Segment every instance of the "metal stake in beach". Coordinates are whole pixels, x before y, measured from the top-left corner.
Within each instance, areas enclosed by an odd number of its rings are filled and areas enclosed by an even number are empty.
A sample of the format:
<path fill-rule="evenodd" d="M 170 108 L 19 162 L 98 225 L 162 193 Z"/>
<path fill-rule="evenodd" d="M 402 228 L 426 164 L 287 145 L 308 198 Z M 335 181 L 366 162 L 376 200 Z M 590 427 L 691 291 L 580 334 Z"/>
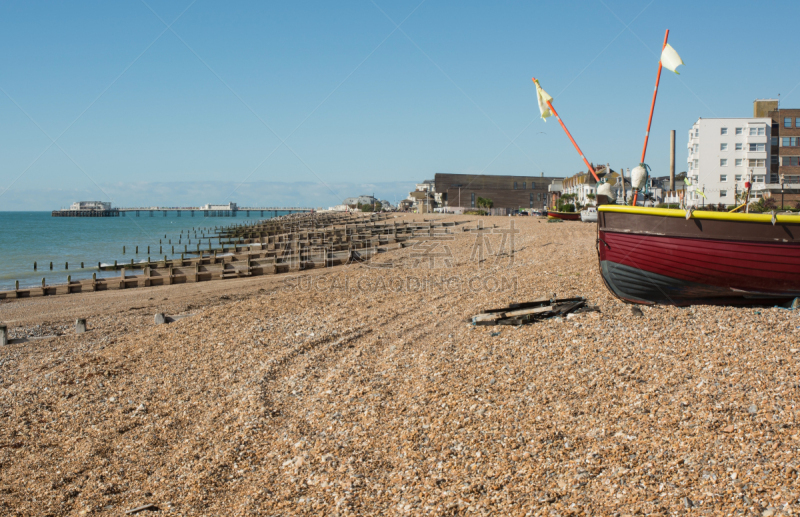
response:
<path fill-rule="evenodd" d="M 15 282 L 15 290 L 19 290 L 19 282 L 17 279 Z"/>
<path fill-rule="evenodd" d="M 552 113 L 556 118 L 579 154 L 597 182 L 600 181 L 594 169 L 584 155 L 561 119 L 552 105 L 551 101 L 547 100 L 545 102 Z M 536 85 L 540 87 L 538 81 L 534 78 L 531 79 Z"/>
<path fill-rule="evenodd" d="M 101 268 L 101 262 L 100 263 L 99 261 L 97 266 L 99 271 Z"/>
<path fill-rule="evenodd" d="M 82 270 L 84 267 L 84 262 L 81 262 L 81 266 L 80 266 Z"/>
<path fill-rule="evenodd" d="M 115 270 L 117 267 L 117 259 L 116 261 L 115 259 L 114 264 Z"/>
<path fill-rule="evenodd" d="M 53 262 L 51 261 L 49 265 L 50 270 L 53 270 Z"/>
<path fill-rule="evenodd" d="M 68 285 L 71 284 L 71 275 L 68 275 L 67 279 L 67 283 Z"/>
<path fill-rule="evenodd" d="M 148 245 L 147 249 L 147 253 L 150 254 L 150 246 Z"/>
<path fill-rule="evenodd" d="M 123 249 L 122 251 L 124 255 L 126 252 L 126 248 L 123 244 Z"/>
<path fill-rule="evenodd" d="M 97 279 L 96 273 L 93 273 L 92 276 L 92 280 L 95 281 L 96 281 L 96 277 Z"/>
<path fill-rule="evenodd" d="M 659 58 L 659 62 L 656 82 L 653 95 L 645 137 L 641 159 L 640 163 L 644 163 L 649 137 L 649 133 L 651 126 L 653 115 L 662 68 L 662 63 Z M 662 53 L 667 44 L 669 29 L 667 29 L 662 47 Z M 638 190 L 634 192 L 632 205 L 636 207 L 636 203 L 638 195 Z"/>
<path fill-rule="evenodd" d="M 173 245 L 171 249 L 173 250 L 171 252 L 174 256 L 175 251 L 174 250 L 174 246 Z"/>
<path fill-rule="evenodd" d="M 163 246 L 160 246 L 159 248 L 159 252 L 160 254 L 163 253 Z"/>
<path fill-rule="evenodd" d="M 34 261 L 33 270 L 36 271 L 37 269 L 37 263 L 38 262 Z"/>
<path fill-rule="evenodd" d="M 138 254 L 138 244 L 135 248 L 135 253 Z"/>

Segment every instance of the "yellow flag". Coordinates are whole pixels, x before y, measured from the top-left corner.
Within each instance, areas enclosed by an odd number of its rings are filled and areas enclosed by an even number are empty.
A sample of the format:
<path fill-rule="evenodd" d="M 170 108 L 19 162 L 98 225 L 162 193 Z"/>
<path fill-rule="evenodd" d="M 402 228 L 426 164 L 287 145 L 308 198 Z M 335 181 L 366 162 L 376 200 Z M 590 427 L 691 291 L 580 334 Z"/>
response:
<path fill-rule="evenodd" d="M 541 115 L 541 118 L 545 120 L 552 115 L 547 103 L 553 100 L 553 98 L 543 90 L 537 81 L 535 82 L 537 93 L 537 97 L 540 111 Z"/>
<path fill-rule="evenodd" d="M 667 69 L 679 75 L 676 69 L 679 65 L 684 65 L 683 61 L 675 50 L 667 43 L 662 52 L 661 59 L 662 66 Z"/>

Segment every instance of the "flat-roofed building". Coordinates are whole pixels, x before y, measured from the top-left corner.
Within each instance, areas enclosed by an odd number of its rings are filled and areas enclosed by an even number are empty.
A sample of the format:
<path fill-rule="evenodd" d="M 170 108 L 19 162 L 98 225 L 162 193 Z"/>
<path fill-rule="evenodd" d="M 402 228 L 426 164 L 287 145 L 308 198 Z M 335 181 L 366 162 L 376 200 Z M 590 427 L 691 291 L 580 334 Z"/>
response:
<path fill-rule="evenodd" d="M 686 200 L 689 205 L 712 204 L 732 205 L 736 203 L 736 195 L 745 189 L 745 182 L 752 178 L 752 197 L 757 198 L 763 196 L 767 191 L 767 184 L 776 180 L 771 174 L 773 122 L 768 116 L 759 118 L 699 118 L 689 131 L 687 147 L 687 177 L 692 181 L 692 187 L 687 188 Z"/>
<path fill-rule="evenodd" d="M 441 205 L 447 207 L 478 208 L 477 201 L 481 197 L 491 199 L 495 208 L 503 208 L 511 210 L 524 209 L 542 209 L 548 204 L 548 188 L 554 179 L 562 179 L 553 177 L 531 175 L 527 176 L 460 174 L 435 173 L 435 192 L 441 196 Z"/>

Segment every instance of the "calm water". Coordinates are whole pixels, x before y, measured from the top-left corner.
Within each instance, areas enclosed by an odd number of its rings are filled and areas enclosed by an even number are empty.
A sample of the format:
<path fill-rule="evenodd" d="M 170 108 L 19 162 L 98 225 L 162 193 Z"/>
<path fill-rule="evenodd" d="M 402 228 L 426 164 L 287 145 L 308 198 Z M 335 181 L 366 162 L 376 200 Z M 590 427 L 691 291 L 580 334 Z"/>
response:
<path fill-rule="evenodd" d="M 179 257 L 185 245 L 194 250 L 199 241 L 208 249 L 208 238 L 200 240 L 203 231 L 207 237 L 214 227 L 251 222 L 272 217 L 273 212 L 264 212 L 264 217 L 254 211 L 248 219 L 243 211 L 236 217 L 203 217 L 202 212 L 192 217 L 185 211 L 180 217 L 168 211 L 166 218 L 159 211 L 151 217 L 145 212 L 138 217 L 131 213 L 123 217 L 95 218 L 66 218 L 52 217 L 50 212 L 0 212 L 0 290 L 12 290 L 17 279 L 22 287 L 39 286 L 44 276 L 48 285 L 65 283 L 69 274 L 73 280 L 89 278 L 96 272 L 99 277 L 118 276 L 118 273 L 97 271 L 97 262 L 108 264 L 147 260 L 147 245 L 152 259 L 166 255 L 171 258 Z M 163 253 L 159 254 L 159 239 L 163 244 Z M 38 271 L 33 271 L 33 262 L 38 262 Z M 69 270 L 65 269 L 65 262 L 69 262 Z M 82 261 L 86 269 L 79 269 Z M 48 269 L 52 260 L 53 270 Z M 139 254 L 134 252 L 138 244 Z M 175 254 L 170 253 L 175 245 Z M 277 212 L 282 216 L 288 212 Z M 123 245 L 127 251 L 123 255 Z"/>

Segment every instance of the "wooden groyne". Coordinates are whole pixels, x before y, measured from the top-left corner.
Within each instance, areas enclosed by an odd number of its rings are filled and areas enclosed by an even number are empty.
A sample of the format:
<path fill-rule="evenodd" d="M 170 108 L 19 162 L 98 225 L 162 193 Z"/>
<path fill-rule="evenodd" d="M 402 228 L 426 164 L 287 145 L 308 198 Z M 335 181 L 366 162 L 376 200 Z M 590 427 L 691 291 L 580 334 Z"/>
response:
<path fill-rule="evenodd" d="M 443 238 L 465 223 L 452 221 L 388 222 L 386 214 L 374 214 L 367 216 L 348 214 L 293 214 L 250 225 L 223 228 L 217 236 L 221 244 L 213 249 L 187 253 L 194 257 L 165 260 L 103 266 L 103 270 L 119 271 L 119 276 L 71 281 L 58 285 L 47 285 L 44 281 L 41 287 L 29 288 L 0 292 L 0 299 L 23 298 L 188 283 L 284 273 L 316 268 L 329 267 L 368 260 L 376 254 L 409 245 L 420 240 Z"/>

